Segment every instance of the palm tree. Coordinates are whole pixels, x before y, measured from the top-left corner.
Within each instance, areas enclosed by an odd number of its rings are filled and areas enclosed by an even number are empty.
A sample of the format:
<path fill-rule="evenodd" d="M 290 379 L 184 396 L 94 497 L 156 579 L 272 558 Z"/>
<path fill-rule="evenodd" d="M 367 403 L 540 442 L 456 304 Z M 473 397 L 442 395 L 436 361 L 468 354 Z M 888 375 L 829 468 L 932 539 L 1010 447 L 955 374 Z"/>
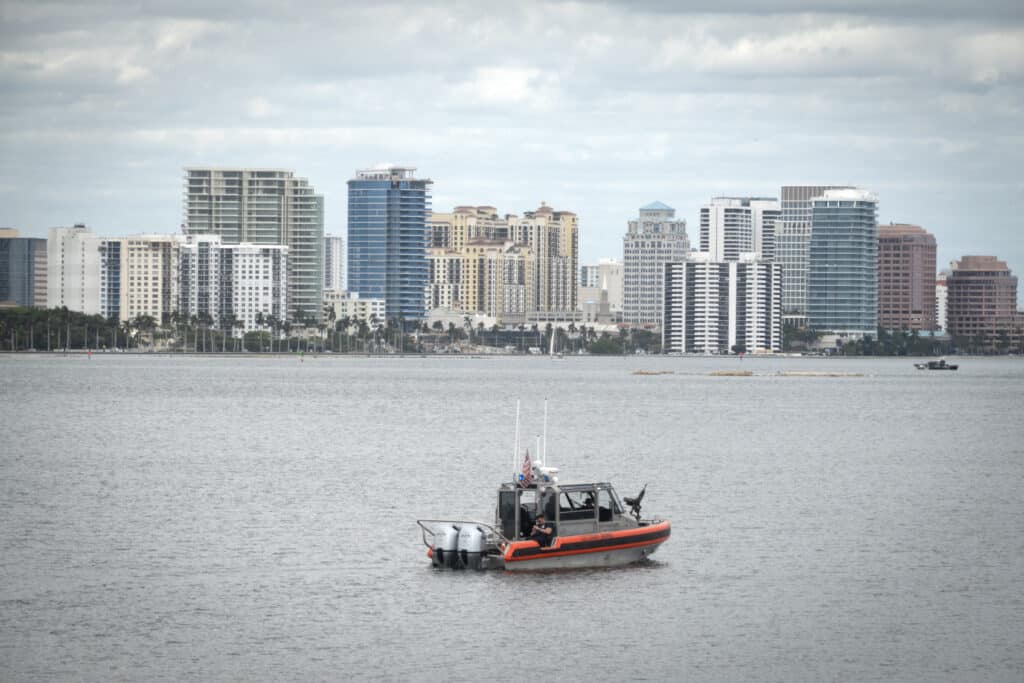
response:
<path fill-rule="evenodd" d="M 152 316 L 146 315 L 140 315 L 135 318 L 133 325 L 138 331 L 144 334 L 149 333 L 149 344 L 151 348 L 154 343 L 153 333 L 157 325 L 155 320 Z"/>
<path fill-rule="evenodd" d="M 232 334 L 234 328 L 237 322 L 237 318 L 232 314 L 229 316 L 221 316 L 220 320 L 222 335 L 222 353 L 226 353 L 226 340 L 228 336 Z"/>
<path fill-rule="evenodd" d="M 286 344 L 287 353 L 291 352 L 290 340 L 291 342 L 291 334 L 293 327 L 292 321 L 285 320 L 280 324 L 280 328 L 284 333 L 284 340 Z"/>
<path fill-rule="evenodd" d="M 365 319 L 360 318 L 358 321 L 358 325 L 357 334 L 358 338 L 362 340 L 363 344 L 363 351 L 366 352 L 366 342 L 369 335 L 370 328 Z M 376 320 L 376 316 L 371 316 L 372 320 Z"/>
<path fill-rule="evenodd" d="M 260 333 L 259 338 L 259 351 L 261 352 L 264 350 L 262 344 L 262 334 L 263 328 L 267 325 L 267 321 L 266 317 L 262 311 L 258 311 L 255 317 L 255 324 L 257 328 Z"/>
<path fill-rule="evenodd" d="M 281 322 L 275 315 L 271 315 L 266 319 L 266 323 L 270 331 L 270 353 L 275 353 L 274 343 L 280 329 Z M 278 341 L 278 350 L 280 345 L 279 340 Z"/>
<path fill-rule="evenodd" d="M 334 329 L 337 315 L 334 305 L 330 304 L 324 306 L 324 320 L 326 324 L 321 323 L 321 334 L 324 335 L 323 343 L 326 344 L 326 337 L 325 333 L 327 329 Z M 335 346 L 337 340 L 335 334 Z"/>

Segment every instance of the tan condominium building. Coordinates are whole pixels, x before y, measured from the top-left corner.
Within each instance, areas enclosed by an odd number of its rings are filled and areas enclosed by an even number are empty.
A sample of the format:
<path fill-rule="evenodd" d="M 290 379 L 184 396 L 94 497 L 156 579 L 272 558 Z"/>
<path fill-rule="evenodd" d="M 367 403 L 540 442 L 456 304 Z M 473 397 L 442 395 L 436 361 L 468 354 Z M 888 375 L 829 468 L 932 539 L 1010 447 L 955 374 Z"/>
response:
<path fill-rule="evenodd" d="M 122 321 L 133 320 L 141 316 L 151 317 L 157 325 L 167 323 L 171 313 L 177 309 L 179 245 L 184 241 L 184 236 L 172 234 L 139 234 L 120 239 L 121 278 L 119 316 Z"/>
<path fill-rule="evenodd" d="M 449 213 L 432 213 L 427 222 L 428 235 L 427 248 L 442 248 L 454 250 L 462 249 L 472 240 L 505 241 L 508 236 L 507 222 L 504 217 L 499 216 L 495 207 L 485 206 L 459 206 Z"/>
<path fill-rule="evenodd" d="M 518 319 L 537 313 L 573 313 L 577 303 L 578 221 L 576 214 L 566 211 L 557 211 L 541 203 L 541 207 L 520 216 L 508 214 L 501 218 L 492 206 L 461 206 L 448 213 L 433 213 L 428 222 L 428 250 L 429 278 L 425 293 L 426 309 L 442 308 L 470 313 L 481 313 L 498 318 L 511 317 Z"/>
<path fill-rule="evenodd" d="M 485 314 L 500 319 L 511 316 L 522 317 L 536 309 L 536 304 L 533 274 L 536 268 L 533 252 L 525 246 L 511 242 L 482 239 L 474 239 L 460 249 L 428 248 L 429 278 L 426 300 L 426 309 L 445 309 Z"/>
<path fill-rule="evenodd" d="M 577 291 L 579 236 L 578 216 L 570 211 L 557 211 L 543 203 L 537 210 L 525 212 L 522 217 L 511 215 L 507 217 L 509 240 L 528 247 L 533 253 L 535 261 L 532 277 L 536 300 L 534 311 L 549 314 L 563 313 L 570 317 L 574 314 L 577 303 Z"/>
<path fill-rule="evenodd" d="M 970 255 L 952 263 L 952 271 L 947 278 L 947 329 L 949 334 L 967 341 L 972 347 L 992 351 L 999 351 L 1018 346 L 1020 342 L 1022 319 L 1016 308 L 1018 278 L 1012 274 L 1005 262 L 999 260 L 994 256 L 976 256 Z"/>
<path fill-rule="evenodd" d="M 919 226 L 904 224 L 879 225 L 878 242 L 878 326 L 892 330 L 936 330 L 936 242 L 934 236 Z"/>

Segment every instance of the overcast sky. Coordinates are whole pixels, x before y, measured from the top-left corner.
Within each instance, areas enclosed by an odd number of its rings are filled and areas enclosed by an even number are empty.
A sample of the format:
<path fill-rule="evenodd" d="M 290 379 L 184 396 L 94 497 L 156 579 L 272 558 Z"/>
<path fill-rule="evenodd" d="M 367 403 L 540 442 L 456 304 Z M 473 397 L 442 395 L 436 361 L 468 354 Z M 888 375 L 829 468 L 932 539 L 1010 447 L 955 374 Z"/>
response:
<path fill-rule="evenodd" d="M 61 2 L 3 0 L 0 6 L 0 224 L 42 237 L 51 226 L 84 222 L 102 235 L 177 231 L 182 219 L 183 166 L 200 165 L 288 168 L 307 178 L 325 198 L 327 233 L 345 234 L 347 180 L 357 170 L 385 162 L 413 165 L 434 181 L 434 209 L 442 212 L 458 204 L 487 204 L 513 214 L 536 208 L 542 202 L 580 214 L 582 262 L 622 255 L 621 236 L 640 205 L 659 199 L 676 208 L 695 240 L 698 205 L 718 195 L 778 196 L 782 184 L 855 184 L 880 196 L 880 222 L 918 222 L 938 237 L 940 266 L 965 254 L 995 254 L 1024 276 L 1024 11 L 1019 0 L 974 3 L 943 0 L 801 3 L 727 0 L 711 2 L 437 3 L 280 1 Z"/>

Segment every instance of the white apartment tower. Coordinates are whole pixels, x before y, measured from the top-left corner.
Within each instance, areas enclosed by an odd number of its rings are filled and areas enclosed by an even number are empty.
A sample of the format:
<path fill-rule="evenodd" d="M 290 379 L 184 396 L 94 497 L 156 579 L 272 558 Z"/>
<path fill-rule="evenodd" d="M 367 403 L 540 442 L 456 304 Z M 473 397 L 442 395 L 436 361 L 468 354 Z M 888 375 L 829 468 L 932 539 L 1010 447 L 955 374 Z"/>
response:
<path fill-rule="evenodd" d="M 100 293 L 101 265 L 100 247 L 102 240 L 81 223 L 69 228 L 51 228 L 48 233 L 47 250 L 47 308 L 67 307 L 69 310 L 91 315 L 102 314 Z"/>
<path fill-rule="evenodd" d="M 180 246 L 179 269 L 180 288 L 179 313 L 185 316 L 204 316 L 214 326 L 236 336 L 246 331 L 264 329 L 268 326 L 256 324 L 258 319 L 274 319 L 283 323 L 287 310 L 287 262 L 288 248 L 284 246 L 248 243 L 224 244 L 218 236 L 203 235 L 190 237 Z"/>
<path fill-rule="evenodd" d="M 936 322 L 936 330 L 945 331 L 947 327 L 947 304 L 948 298 L 947 279 L 948 273 L 944 271 L 940 271 L 936 277 L 936 290 L 935 300 Z"/>
<path fill-rule="evenodd" d="M 346 287 L 344 241 L 342 236 L 326 235 L 324 239 L 324 290 L 344 290 Z"/>
<path fill-rule="evenodd" d="M 628 231 L 624 238 L 623 281 L 623 321 L 634 327 L 660 328 L 663 309 L 664 274 L 666 264 L 684 261 L 689 257 L 690 249 L 685 220 L 675 220 L 675 209 L 657 201 L 639 208 L 639 219 L 628 221 Z"/>
<path fill-rule="evenodd" d="M 722 354 L 740 352 L 778 352 L 782 349 L 781 267 L 751 253 L 741 255 L 737 261 L 714 260 L 707 254 L 697 253 L 687 262 L 666 264 L 664 322 L 662 329 L 663 351 L 667 353 L 691 353 Z"/>
<path fill-rule="evenodd" d="M 780 202 L 773 198 L 741 197 L 716 197 L 700 208 L 700 252 L 709 254 L 716 260 L 736 261 L 744 253 L 756 252 L 764 259 L 773 261 L 775 253 L 775 226 L 781 215 Z"/>
<path fill-rule="evenodd" d="M 292 171 L 273 169 L 219 169 L 205 168 L 186 168 L 184 231 L 187 235 L 219 235 L 225 245 L 244 243 L 284 246 L 288 248 L 287 284 L 288 288 L 288 319 L 320 318 L 322 311 L 324 228 L 322 195 L 318 195 L 305 178 L 295 177 Z"/>

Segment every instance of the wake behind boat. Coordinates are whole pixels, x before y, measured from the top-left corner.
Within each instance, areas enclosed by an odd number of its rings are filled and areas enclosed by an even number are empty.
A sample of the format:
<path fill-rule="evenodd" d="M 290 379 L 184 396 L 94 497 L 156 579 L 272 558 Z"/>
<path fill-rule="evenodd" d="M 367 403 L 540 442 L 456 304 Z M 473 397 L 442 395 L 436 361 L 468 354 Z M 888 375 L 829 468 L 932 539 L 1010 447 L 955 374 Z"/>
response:
<path fill-rule="evenodd" d="M 605 567 L 627 565 L 643 560 L 669 538 L 671 530 L 668 520 L 642 518 L 640 510 L 647 486 L 634 498 L 620 499 L 612 485 L 608 482 L 560 484 L 556 475 L 558 470 L 531 459 L 527 450 L 521 468 L 511 481 L 499 485 L 494 523 L 459 520 L 417 520 L 433 567 L 454 569 L 484 569 L 499 568 L 512 571 Z M 538 532 L 538 527 L 547 528 L 548 533 Z M 546 518 L 546 522 L 538 522 L 538 517 Z"/>

